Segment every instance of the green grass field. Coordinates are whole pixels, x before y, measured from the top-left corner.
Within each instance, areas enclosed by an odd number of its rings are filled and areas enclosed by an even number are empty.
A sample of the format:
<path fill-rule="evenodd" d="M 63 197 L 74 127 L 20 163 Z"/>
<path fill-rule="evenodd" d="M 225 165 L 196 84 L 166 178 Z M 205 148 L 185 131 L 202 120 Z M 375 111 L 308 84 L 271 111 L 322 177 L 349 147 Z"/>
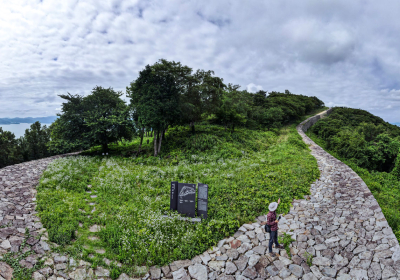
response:
<path fill-rule="evenodd" d="M 203 252 L 224 237 L 233 234 L 242 223 L 254 221 L 255 217 L 267 213 L 268 204 L 280 197 L 282 201 L 280 208 L 281 212 L 288 212 L 293 199 L 309 194 L 310 184 L 320 176 L 315 158 L 311 156 L 308 148 L 302 141 L 293 125 L 274 132 L 239 129 L 232 133 L 219 126 L 206 126 L 198 125 L 194 136 L 188 127 L 178 127 L 168 130 L 161 157 L 151 157 L 152 139 L 145 139 L 144 155 L 136 158 L 127 158 L 120 155 L 138 147 L 138 141 L 124 142 L 111 146 L 113 156 L 81 156 L 58 159 L 52 163 L 44 173 L 37 189 L 37 208 L 43 224 L 48 230 L 50 240 L 61 245 L 58 250 L 66 251 L 96 265 L 108 266 L 112 271 L 112 277 L 116 278 L 121 272 L 135 273 L 135 266 L 163 265 L 178 259 L 189 259 Z M 209 219 L 199 224 L 178 220 L 178 214 L 169 212 L 169 190 L 171 181 L 194 183 L 204 183 L 209 185 Z M 104 258 L 121 263 L 123 267 L 117 267 L 115 263 L 105 264 Z M 92 225 L 98 225 L 99 232 L 90 232 Z M 162 218 L 164 214 L 172 215 L 170 219 Z M 88 154 L 97 152 L 95 147 Z"/>

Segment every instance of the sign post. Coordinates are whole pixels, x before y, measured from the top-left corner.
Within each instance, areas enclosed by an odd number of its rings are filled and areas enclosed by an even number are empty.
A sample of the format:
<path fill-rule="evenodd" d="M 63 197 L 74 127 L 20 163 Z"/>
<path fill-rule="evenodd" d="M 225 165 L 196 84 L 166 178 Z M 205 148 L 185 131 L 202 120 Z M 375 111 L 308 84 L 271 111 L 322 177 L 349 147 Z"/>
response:
<path fill-rule="evenodd" d="M 207 219 L 208 215 L 207 216 L 208 210 L 208 185 L 199 183 L 198 186 L 198 192 L 197 209 L 197 215 L 204 219 Z"/>
<path fill-rule="evenodd" d="M 195 211 L 196 189 L 196 184 L 178 183 L 178 202 L 177 207 L 178 213 L 185 214 L 189 217 L 194 218 L 195 216 Z"/>

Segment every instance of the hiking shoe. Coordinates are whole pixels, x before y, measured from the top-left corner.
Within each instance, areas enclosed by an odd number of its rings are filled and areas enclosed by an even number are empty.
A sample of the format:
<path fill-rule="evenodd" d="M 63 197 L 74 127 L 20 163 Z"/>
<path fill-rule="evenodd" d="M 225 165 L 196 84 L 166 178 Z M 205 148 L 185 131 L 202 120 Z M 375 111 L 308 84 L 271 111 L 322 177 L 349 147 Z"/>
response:
<path fill-rule="evenodd" d="M 269 253 L 271 257 L 277 257 L 276 253 L 272 252 Z"/>
<path fill-rule="evenodd" d="M 279 245 L 277 248 L 281 249 L 285 249 L 283 245 Z"/>

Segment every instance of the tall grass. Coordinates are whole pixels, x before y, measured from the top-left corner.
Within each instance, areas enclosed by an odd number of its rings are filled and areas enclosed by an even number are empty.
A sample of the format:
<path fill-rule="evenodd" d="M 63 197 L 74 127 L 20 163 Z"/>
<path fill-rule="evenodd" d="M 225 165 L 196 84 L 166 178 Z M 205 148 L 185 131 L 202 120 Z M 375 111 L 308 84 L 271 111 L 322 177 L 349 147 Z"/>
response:
<path fill-rule="evenodd" d="M 137 148 L 137 142 L 125 143 L 121 146 L 112 146 L 114 155 L 109 157 L 93 156 L 82 156 L 55 160 L 44 173 L 38 188 L 38 211 L 52 241 L 65 245 L 65 250 L 81 252 L 83 258 L 97 264 L 103 264 L 104 257 L 123 263 L 119 271 L 127 271 L 134 265 L 162 265 L 178 259 L 191 258 L 203 252 L 224 237 L 233 234 L 241 224 L 253 221 L 258 215 L 265 214 L 269 203 L 281 198 L 280 212 L 288 212 L 293 198 L 300 198 L 309 193 L 310 184 L 320 176 L 316 161 L 293 126 L 273 132 L 253 131 L 240 128 L 232 134 L 217 126 L 197 126 L 194 136 L 186 126 L 170 129 L 167 134 L 162 157 L 150 157 L 152 142 L 144 145 L 144 155 L 136 158 L 127 158 L 115 155 Z M 169 212 L 169 192 L 171 181 L 209 184 L 209 219 L 198 224 L 179 220 L 179 214 Z M 95 224 L 100 225 L 102 229 L 97 233 L 89 233 L 89 227 Z M 107 250 L 105 256 L 95 252 L 100 248 Z M 164 218 L 163 214 L 168 214 L 171 218 Z"/>

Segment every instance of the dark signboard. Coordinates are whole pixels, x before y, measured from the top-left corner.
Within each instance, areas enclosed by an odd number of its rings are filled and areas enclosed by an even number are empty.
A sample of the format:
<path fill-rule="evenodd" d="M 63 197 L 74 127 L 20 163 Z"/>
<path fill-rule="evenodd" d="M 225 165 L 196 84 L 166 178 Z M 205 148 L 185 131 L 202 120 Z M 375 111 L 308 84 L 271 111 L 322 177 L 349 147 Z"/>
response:
<path fill-rule="evenodd" d="M 177 210 L 178 194 L 178 183 L 176 180 L 175 182 L 171 182 L 170 200 L 170 210 Z"/>
<path fill-rule="evenodd" d="M 208 216 L 207 217 L 208 207 L 208 185 L 199 183 L 198 186 L 198 198 L 197 203 L 198 201 L 197 210 L 198 216 L 204 218 L 202 219 L 206 219 Z"/>
<path fill-rule="evenodd" d="M 185 214 L 189 217 L 195 218 L 195 211 L 196 189 L 196 185 L 194 184 L 182 183 L 178 183 L 178 202 L 177 209 L 179 213 L 184 214 Z"/>

